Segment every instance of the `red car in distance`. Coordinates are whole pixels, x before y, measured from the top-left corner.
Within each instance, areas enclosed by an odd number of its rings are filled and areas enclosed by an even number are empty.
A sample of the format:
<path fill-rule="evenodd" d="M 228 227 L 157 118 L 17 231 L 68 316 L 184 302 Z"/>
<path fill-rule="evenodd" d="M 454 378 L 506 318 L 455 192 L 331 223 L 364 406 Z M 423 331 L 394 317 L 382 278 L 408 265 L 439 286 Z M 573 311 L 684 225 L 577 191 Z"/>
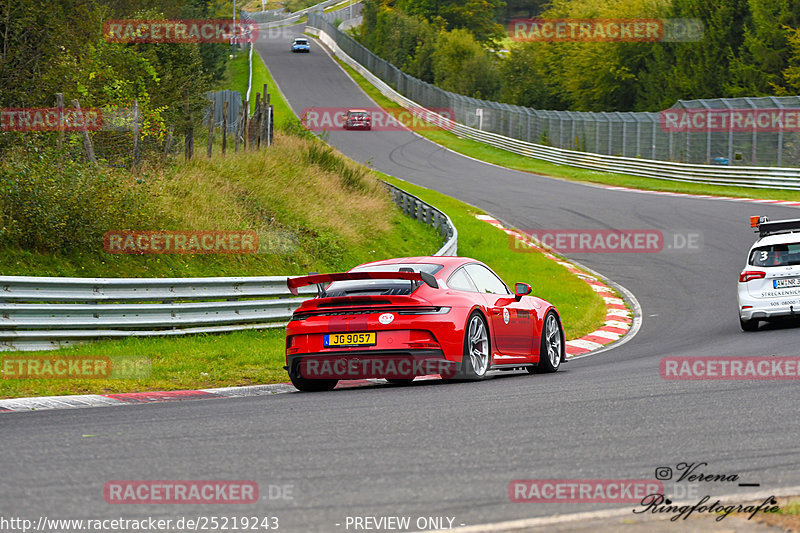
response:
<path fill-rule="evenodd" d="M 344 116 L 344 129 L 351 130 L 358 129 L 371 130 L 372 122 L 371 114 L 367 111 L 362 109 L 349 109 Z"/>
<path fill-rule="evenodd" d="M 559 314 L 553 305 L 530 294 L 530 284 L 516 283 L 514 292 L 485 264 L 470 258 L 433 256 L 390 259 L 360 265 L 345 273 L 316 274 L 288 279 L 288 288 L 295 295 L 302 286 L 317 285 L 318 297 L 304 301 L 294 313 L 286 329 L 286 369 L 294 386 L 301 391 L 330 391 L 343 379 L 383 378 L 392 383 L 408 384 L 417 376 L 439 374 L 444 378 L 483 379 L 491 369 L 505 370 L 526 369 L 532 373 L 556 372 L 565 358 L 565 337 Z"/>

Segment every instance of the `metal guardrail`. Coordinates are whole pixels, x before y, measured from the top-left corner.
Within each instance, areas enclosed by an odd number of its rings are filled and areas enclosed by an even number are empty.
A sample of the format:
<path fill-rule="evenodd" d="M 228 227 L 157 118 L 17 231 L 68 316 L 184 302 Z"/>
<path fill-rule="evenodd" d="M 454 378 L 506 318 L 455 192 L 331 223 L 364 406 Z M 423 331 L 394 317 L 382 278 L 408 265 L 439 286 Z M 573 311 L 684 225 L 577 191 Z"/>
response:
<path fill-rule="evenodd" d="M 419 222 L 430 225 L 444 237 L 446 242 L 434 255 L 439 256 L 457 256 L 457 230 L 447 215 L 438 209 L 426 203 L 417 197 L 391 184 L 384 182 L 389 189 L 395 202 L 406 215 L 412 218 L 416 218 Z"/>
<path fill-rule="evenodd" d="M 759 188 L 800 190 L 800 168 L 739 166 L 731 167 L 683 163 L 599 154 L 559 148 L 537 144 L 473 128 L 427 110 L 421 105 L 402 95 L 368 68 L 354 60 L 342 47 L 355 48 L 365 48 L 345 33 L 340 31 L 324 17 L 311 12 L 308 19 L 307 30 L 318 32 L 321 41 L 346 63 L 360 73 L 384 95 L 416 115 L 433 117 L 436 121 L 457 135 L 491 145 L 521 155 L 564 165 L 606 172 L 611 172 L 674 181 Z"/>
<path fill-rule="evenodd" d="M 286 283 L 288 276 L 192 278 L 74 278 L 11 276 L 0 276 L 0 350 L 39 350 L 56 348 L 94 339 L 136 336 L 166 336 L 283 327 L 293 312 L 306 298 L 291 296 Z M 405 214 L 437 229 L 446 241 L 436 255 L 455 255 L 457 248 L 457 231 L 447 215 L 416 197 L 387 183 L 393 199 Z M 312 287 L 300 288 L 300 294 L 309 297 L 316 292 Z"/>
<path fill-rule="evenodd" d="M 297 22 L 304 16 L 313 12 L 321 12 L 328 7 L 341 2 L 341 0 L 326 0 L 312 6 L 293 12 L 289 12 L 281 9 L 277 10 L 270 10 L 263 12 L 250 12 L 242 11 L 242 17 L 248 20 L 255 21 L 259 26 L 259 28 L 272 28 Z"/>

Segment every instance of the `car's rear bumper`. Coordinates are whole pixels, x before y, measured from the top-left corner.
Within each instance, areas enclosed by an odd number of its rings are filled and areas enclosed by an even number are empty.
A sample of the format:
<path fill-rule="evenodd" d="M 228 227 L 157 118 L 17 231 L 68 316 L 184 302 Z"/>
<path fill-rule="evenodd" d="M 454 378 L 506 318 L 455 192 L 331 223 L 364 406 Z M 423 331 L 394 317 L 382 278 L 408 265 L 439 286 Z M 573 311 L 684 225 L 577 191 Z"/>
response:
<path fill-rule="evenodd" d="M 287 364 L 283 369 L 307 379 L 330 379 L 345 380 L 381 378 L 409 379 L 420 376 L 437 374 L 446 377 L 453 377 L 458 369 L 458 364 L 445 358 L 442 350 L 426 349 L 416 349 L 414 350 L 345 350 L 321 353 L 307 353 L 287 355 Z"/>
<path fill-rule="evenodd" d="M 783 297 L 767 298 L 754 298 L 748 295 L 740 292 L 738 296 L 739 316 L 742 321 L 757 320 L 769 320 L 774 318 L 778 318 L 794 316 L 800 316 L 800 296 L 796 295 L 787 295 Z"/>

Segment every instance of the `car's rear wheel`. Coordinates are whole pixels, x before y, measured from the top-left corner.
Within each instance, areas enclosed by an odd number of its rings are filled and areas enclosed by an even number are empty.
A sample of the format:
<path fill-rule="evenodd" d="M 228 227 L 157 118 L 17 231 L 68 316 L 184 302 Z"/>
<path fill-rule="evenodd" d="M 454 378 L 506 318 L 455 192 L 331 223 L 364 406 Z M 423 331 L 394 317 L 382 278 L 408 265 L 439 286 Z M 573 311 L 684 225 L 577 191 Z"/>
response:
<path fill-rule="evenodd" d="M 465 329 L 464 350 L 459 378 L 475 380 L 484 378 L 488 370 L 490 361 L 490 343 L 489 334 L 486 322 L 482 315 L 475 311 L 469 318 Z"/>
<path fill-rule="evenodd" d="M 551 310 L 545 315 L 541 340 L 540 353 L 540 358 L 537 366 L 528 368 L 529 373 L 552 373 L 557 371 L 564 357 L 564 351 L 563 332 L 561 324 L 555 312 Z"/>
<path fill-rule="evenodd" d="M 744 320 L 740 318 L 740 326 L 743 331 L 757 331 L 759 326 L 759 320 Z"/>
<path fill-rule="evenodd" d="M 295 365 L 295 370 L 289 370 L 289 376 L 292 384 L 301 392 L 320 392 L 333 390 L 338 383 L 338 380 L 332 379 L 309 379 L 302 377 L 299 371 L 299 365 Z"/>

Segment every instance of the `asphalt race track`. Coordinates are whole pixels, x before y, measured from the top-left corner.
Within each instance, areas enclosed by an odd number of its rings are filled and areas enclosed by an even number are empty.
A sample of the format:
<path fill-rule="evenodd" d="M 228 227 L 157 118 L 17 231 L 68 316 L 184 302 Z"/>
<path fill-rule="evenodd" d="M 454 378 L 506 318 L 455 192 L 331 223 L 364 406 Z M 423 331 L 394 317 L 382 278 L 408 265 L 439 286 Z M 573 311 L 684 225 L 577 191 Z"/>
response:
<path fill-rule="evenodd" d="M 746 217 L 763 213 L 775 219 L 800 217 L 797 209 L 742 203 L 607 190 L 498 168 L 460 156 L 405 131 L 362 132 L 332 131 L 327 141 L 349 156 L 389 174 L 437 190 L 477 206 L 514 227 L 546 229 L 655 229 L 670 233 L 699 233 L 703 244 L 695 251 L 664 250 L 658 253 L 580 254 L 571 257 L 632 290 L 642 307 L 643 325 L 637 336 L 619 348 L 568 363 L 555 375 L 504 374 L 478 383 L 421 382 L 410 387 L 377 386 L 315 394 L 293 393 L 262 397 L 0 415 L 4 454 L 1 460 L 0 515 L 71 518 L 218 516 L 278 516 L 281 531 L 346 531 L 347 516 L 451 517 L 455 526 L 615 507 L 611 504 L 551 504 L 511 503 L 508 486 L 514 479 L 650 479 L 657 467 L 704 461 L 703 473 L 739 474 L 739 482 L 758 483 L 763 491 L 800 485 L 799 390 L 793 381 L 665 381 L 659 375 L 659 360 L 666 356 L 797 356 L 800 328 L 776 325 L 750 334 L 740 330 L 736 315 L 736 282 L 753 237 Z M 310 54 L 292 55 L 286 36 L 261 42 L 257 49 L 296 112 L 309 107 L 369 107 L 373 104 L 314 41 Z M 210 479 L 255 480 L 262 491 L 259 505 L 109 505 L 102 498 L 106 481 L 128 479 Z M 700 484 L 699 496 L 753 492 L 734 483 Z M 292 485 L 292 499 L 269 499 L 268 485 Z"/>

